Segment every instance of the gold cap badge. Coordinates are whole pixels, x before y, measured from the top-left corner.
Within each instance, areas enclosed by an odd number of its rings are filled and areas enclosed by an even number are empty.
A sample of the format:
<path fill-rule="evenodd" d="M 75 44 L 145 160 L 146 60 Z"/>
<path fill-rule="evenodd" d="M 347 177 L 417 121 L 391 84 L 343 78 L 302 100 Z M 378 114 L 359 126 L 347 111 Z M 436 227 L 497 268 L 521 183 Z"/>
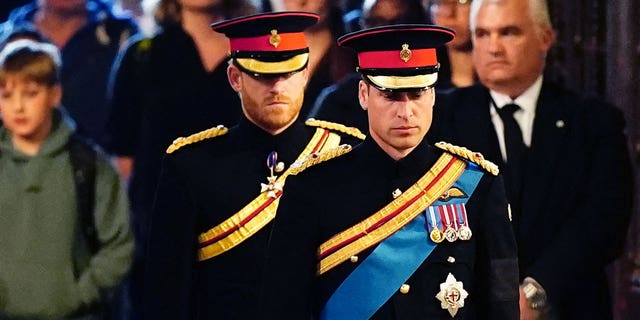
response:
<path fill-rule="evenodd" d="M 273 29 L 270 31 L 271 35 L 269 39 L 269 43 L 276 48 L 277 48 L 281 41 L 281 37 L 278 34 L 276 29 Z"/>
<path fill-rule="evenodd" d="M 410 49 L 408 44 L 404 44 L 402 45 L 402 49 L 400 52 L 400 59 L 404 61 L 405 63 L 411 59 L 412 53 Z"/>

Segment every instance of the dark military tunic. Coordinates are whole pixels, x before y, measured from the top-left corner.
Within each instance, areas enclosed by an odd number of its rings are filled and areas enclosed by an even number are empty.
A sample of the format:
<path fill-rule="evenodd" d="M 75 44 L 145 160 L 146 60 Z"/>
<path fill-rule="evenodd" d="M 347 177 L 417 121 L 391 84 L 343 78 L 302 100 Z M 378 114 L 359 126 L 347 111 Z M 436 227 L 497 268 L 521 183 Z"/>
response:
<path fill-rule="evenodd" d="M 231 216 L 259 195 L 261 190 L 261 183 L 266 183 L 270 172 L 267 166 L 267 156 L 272 151 L 278 152 L 278 162 L 282 161 L 288 167 L 298 156 L 309 142 L 316 129 L 297 122 L 280 134 L 273 136 L 243 118 L 238 126 L 231 128 L 227 134 L 186 146 L 165 157 L 149 231 L 144 298 L 144 319 L 257 319 L 257 298 L 261 288 L 263 276 L 279 276 L 263 274 L 263 266 L 268 254 L 271 223 L 250 238 L 229 251 L 202 262 L 197 261 L 197 251 L 198 235 L 209 230 Z"/>
<path fill-rule="evenodd" d="M 397 189 L 405 191 L 429 170 L 443 151 L 429 145 L 424 141 L 405 158 L 394 162 L 373 140 L 369 139 L 341 158 L 316 166 L 314 170 L 290 177 L 287 183 L 289 190 L 281 200 L 278 219 L 274 228 L 272 243 L 274 254 L 270 258 L 268 272 L 288 273 L 290 280 L 286 283 L 276 282 L 265 285 L 267 296 L 276 297 L 266 302 L 269 314 L 287 314 L 293 318 L 304 319 L 306 312 L 312 311 L 317 316 L 331 295 L 345 279 L 374 250 L 374 246 L 360 253 L 356 262 L 348 260 L 313 280 L 317 262 L 316 253 L 319 245 L 336 234 L 358 223 L 375 213 L 393 200 L 392 192 Z M 468 220 L 474 236 L 467 241 L 444 242 L 438 245 L 407 281 L 409 292 L 405 294 L 398 291 L 378 310 L 372 319 L 451 319 L 449 312 L 441 307 L 441 302 L 435 298 L 450 272 L 462 283 L 469 295 L 454 319 L 518 319 L 518 278 L 515 242 L 508 215 L 502 179 L 485 172 L 475 191 L 467 202 Z"/>

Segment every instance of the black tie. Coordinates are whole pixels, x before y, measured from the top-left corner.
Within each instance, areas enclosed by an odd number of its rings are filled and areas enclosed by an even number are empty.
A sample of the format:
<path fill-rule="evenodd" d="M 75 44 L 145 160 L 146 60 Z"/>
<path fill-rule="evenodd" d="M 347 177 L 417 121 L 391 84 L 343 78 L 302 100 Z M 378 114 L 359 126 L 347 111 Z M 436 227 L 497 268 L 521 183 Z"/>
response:
<path fill-rule="evenodd" d="M 505 169 L 505 177 L 508 197 L 513 204 L 519 204 L 520 194 L 523 177 L 525 157 L 527 148 L 524 143 L 521 129 L 514 117 L 514 113 L 522 108 L 515 104 L 508 104 L 497 110 L 502 120 L 504 129 L 504 135 L 507 157 Z"/>

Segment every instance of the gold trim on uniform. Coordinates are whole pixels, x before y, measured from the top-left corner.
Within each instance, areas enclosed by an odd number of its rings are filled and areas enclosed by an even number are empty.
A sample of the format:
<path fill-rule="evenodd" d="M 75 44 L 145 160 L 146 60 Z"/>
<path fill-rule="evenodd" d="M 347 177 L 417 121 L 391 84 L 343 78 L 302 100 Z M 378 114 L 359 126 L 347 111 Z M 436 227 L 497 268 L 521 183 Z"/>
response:
<path fill-rule="evenodd" d="M 166 149 L 166 153 L 170 154 L 176 151 L 182 147 L 191 144 L 202 141 L 206 139 L 212 138 L 226 134 L 229 130 L 227 128 L 219 124 L 218 126 L 204 130 L 200 132 L 191 135 L 187 137 L 180 137 L 174 140 L 172 144 Z"/>
<path fill-rule="evenodd" d="M 310 167 L 329 160 L 343 155 L 351 151 L 352 147 L 348 144 L 344 144 L 321 152 L 312 153 L 301 159 L 296 160 L 290 167 L 290 175 L 297 175 L 305 170 Z"/>
<path fill-rule="evenodd" d="M 319 249 L 319 257 L 328 250 L 350 239 L 363 235 L 356 240 L 342 247 L 325 257 L 319 262 L 318 271 L 320 275 L 330 270 L 356 254 L 382 241 L 410 222 L 436 201 L 442 193 L 453 185 L 464 171 L 466 167 L 466 162 L 458 159 L 448 153 L 443 153 L 430 170 L 413 185 L 390 203 L 380 210 L 361 222 L 332 237 L 321 245 Z M 370 227 L 376 225 L 392 213 L 406 206 L 403 211 L 378 228 L 367 232 Z M 425 190 L 447 167 L 452 162 L 449 168 L 431 188 Z M 414 197 L 419 197 L 415 202 L 408 204 Z"/>
<path fill-rule="evenodd" d="M 203 233 L 198 237 L 198 241 L 202 244 L 223 234 L 233 229 L 237 229 L 225 237 L 203 247 L 198 250 L 198 260 L 203 261 L 214 257 L 222 253 L 231 249 L 250 237 L 271 221 L 275 216 L 280 197 L 272 198 L 270 192 L 262 192 L 252 201 L 236 213 L 218 225 Z M 305 158 L 317 148 L 319 143 L 325 138 L 325 134 L 328 130 L 321 128 L 316 128 L 316 132 L 298 157 L 297 161 Z M 329 136 L 325 141 L 320 150 L 321 151 L 334 148 L 339 142 L 340 137 L 335 133 L 329 132 Z M 292 170 L 291 165 L 285 172 L 274 181 L 274 185 L 284 186 L 286 178 L 291 174 Z M 255 216 L 243 225 L 242 222 L 266 204 L 272 201 Z"/>
<path fill-rule="evenodd" d="M 367 78 L 374 84 L 379 87 L 387 89 L 403 89 L 412 88 L 416 89 L 429 87 L 433 86 L 436 82 L 438 78 L 438 73 L 431 73 L 429 74 L 424 74 L 412 76 L 384 76 L 382 75 L 378 76 L 366 75 Z"/>
<path fill-rule="evenodd" d="M 236 58 L 233 60 L 243 68 L 259 74 L 277 74 L 288 73 L 293 71 L 302 69 L 308 62 L 309 53 L 302 53 L 284 61 L 268 62 L 250 58 Z"/>
<path fill-rule="evenodd" d="M 440 200 L 444 202 L 446 202 L 451 199 L 458 198 L 468 198 L 468 196 L 460 189 L 456 187 L 452 187 L 440 196 Z"/>
<path fill-rule="evenodd" d="M 348 134 L 348 135 L 353 136 L 363 141 L 367 136 L 361 132 L 358 128 L 346 126 L 342 124 L 327 121 L 319 120 L 312 118 L 310 118 L 305 121 L 306 125 L 315 127 L 319 127 L 336 131 Z"/>
<path fill-rule="evenodd" d="M 444 142 L 439 142 L 434 145 L 439 148 L 454 154 L 462 157 L 478 165 L 486 170 L 495 176 L 497 176 L 499 172 L 498 166 L 488 160 L 484 159 L 482 154 L 478 152 L 474 152 L 464 147 L 456 146 L 452 144 Z"/>

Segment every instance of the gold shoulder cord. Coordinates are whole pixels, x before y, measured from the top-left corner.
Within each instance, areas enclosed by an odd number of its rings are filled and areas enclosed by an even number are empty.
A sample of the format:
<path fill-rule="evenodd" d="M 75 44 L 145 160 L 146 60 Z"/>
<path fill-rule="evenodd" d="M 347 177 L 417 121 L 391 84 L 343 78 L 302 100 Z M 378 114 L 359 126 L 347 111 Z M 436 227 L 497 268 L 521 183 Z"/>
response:
<path fill-rule="evenodd" d="M 499 169 L 497 165 L 490 161 L 485 159 L 482 154 L 478 152 L 474 152 L 464 147 L 457 146 L 449 143 L 443 142 L 437 142 L 435 146 L 448 152 L 461 157 L 470 161 L 478 165 L 486 170 L 495 176 L 499 174 Z"/>
<path fill-rule="evenodd" d="M 337 123 L 310 118 L 310 119 L 306 120 L 304 124 L 315 127 L 319 127 L 344 133 L 352 136 L 362 140 L 366 139 L 366 135 L 362 133 L 358 128 L 352 127 L 347 126 Z"/>
<path fill-rule="evenodd" d="M 308 168 L 318 164 L 340 156 L 345 154 L 351 151 L 352 149 L 351 145 L 345 144 L 341 145 L 319 153 L 314 153 L 310 154 L 303 158 L 294 162 L 290 167 L 290 175 L 296 175 L 300 173 Z"/>
<path fill-rule="evenodd" d="M 182 147 L 191 144 L 226 134 L 229 129 L 221 125 L 211 128 L 205 130 L 191 135 L 187 137 L 180 137 L 174 140 L 172 144 L 167 148 L 166 153 L 170 154 L 176 151 Z"/>

